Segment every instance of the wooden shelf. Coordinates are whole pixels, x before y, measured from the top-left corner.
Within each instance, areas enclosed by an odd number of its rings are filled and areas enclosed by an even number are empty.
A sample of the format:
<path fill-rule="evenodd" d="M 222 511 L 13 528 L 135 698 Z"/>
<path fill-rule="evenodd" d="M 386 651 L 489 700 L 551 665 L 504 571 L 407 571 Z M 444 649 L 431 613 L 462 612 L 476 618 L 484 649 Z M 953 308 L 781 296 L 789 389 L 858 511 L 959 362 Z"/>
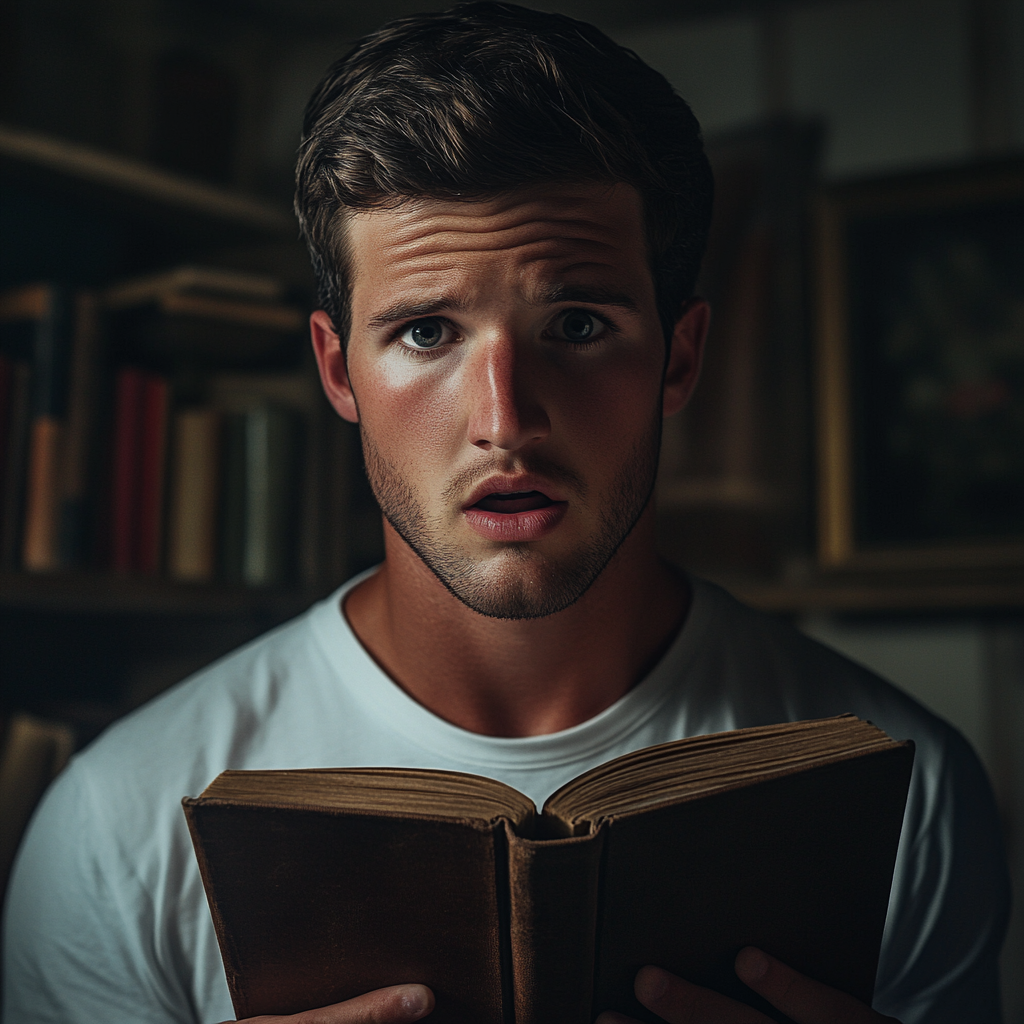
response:
<path fill-rule="evenodd" d="M 290 210 L 259 199 L 169 172 L 148 164 L 54 137 L 0 123 L 0 164 L 5 170 L 46 186 L 88 194 L 95 198 L 122 204 L 126 201 L 165 221 L 184 216 L 191 225 L 205 222 L 264 238 L 293 239 L 297 236 L 297 224 Z"/>
<path fill-rule="evenodd" d="M 71 573 L 40 574 L 24 573 L 2 573 L 0 577 L 0 608 L 77 613 L 176 615 L 264 615 L 280 620 L 299 613 L 324 594 L 306 588 L 273 588 L 263 589 L 217 584 L 184 584 L 157 578 L 121 577 L 109 574 Z"/>
<path fill-rule="evenodd" d="M 951 577 L 940 579 L 888 578 L 868 579 L 821 578 L 803 582 L 772 583 L 744 581 L 722 581 L 726 588 L 740 600 L 760 609 L 778 613 L 805 614 L 818 612 L 849 613 L 991 612 L 1024 610 L 1024 574 L 1018 573 L 1001 578 Z"/>

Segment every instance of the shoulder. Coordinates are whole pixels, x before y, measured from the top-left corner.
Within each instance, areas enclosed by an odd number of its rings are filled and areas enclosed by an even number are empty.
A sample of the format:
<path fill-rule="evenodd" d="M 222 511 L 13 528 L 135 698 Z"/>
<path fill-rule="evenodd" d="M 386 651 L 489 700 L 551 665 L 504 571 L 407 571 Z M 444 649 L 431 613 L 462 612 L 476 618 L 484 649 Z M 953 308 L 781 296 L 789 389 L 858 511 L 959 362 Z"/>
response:
<path fill-rule="evenodd" d="M 715 584 L 693 579 L 693 614 L 697 628 L 694 661 L 702 697 L 712 703 L 715 696 L 727 702 L 738 726 L 765 724 L 774 721 L 819 718 L 850 712 L 879 726 L 896 739 L 911 739 L 937 753 L 949 743 L 950 727 L 904 692 L 876 674 L 804 634 L 783 618 L 747 607 Z"/>
<path fill-rule="evenodd" d="M 190 864 L 190 847 L 180 802 L 183 797 L 197 795 L 225 768 L 276 767 L 299 764 L 312 737 L 314 748 L 318 724 L 326 722 L 324 705 L 334 703 L 334 721 L 345 714 L 344 688 L 336 661 L 332 661 L 316 638 L 316 617 L 325 613 L 321 604 L 222 658 L 115 723 L 73 759 L 44 798 L 31 829 L 38 834 L 66 835 L 69 821 L 78 821 L 75 858 L 93 857 L 95 870 L 82 863 L 82 870 L 108 875 L 123 868 L 143 890 L 157 888 L 177 857 Z M 127 874 L 117 884 L 130 884 Z"/>
<path fill-rule="evenodd" d="M 343 665 L 330 659 L 316 635 L 316 616 L 326 614 L 324 603 L 223 658 L 116 723 L 73 760 L 45 795 L 22 844 L 5 907 L 5 999 L 13 1020 L 190 1020 L 194 1004 L 222 1006 L 226 997 L 219 958 L 181 804 L 182 797 L 197 795 L 224 768 L 257 766 L 301 757 L 312 723 L 325 719 L 321 707 L 331 693 L 337 705 Z"/>
<path fill-rule="evenodd" d="M 749 608 L 712 583 L 694 581 L 694 611 L 703 625 L 697 658 L 700 668 L 695 674 L 699 701 L 725 703 L 736 727 L 827 717 L 850 712 L 877 725 L 895 739 L 915 742 L 915 765 L 911 799 L 917 831 L 934 830 L 950 800 L 950 785 L 964 796 L 972 792 L 983 807 L 991 806 L 988 781 L 972 749 L 957 730 L 888 681 L 806 635 L 781 618 Z"/>
<path fill-rule="evenodd" d="M 700 580 L 694 581 L 693 613 L 700 641 L 694 645 L 693 662 L 698 705 L 726 707 L 733 727 L 824 717 L 850 712 L 879 726 L 894 738 L 915 742 L 915 762 L 892 890 L 876 990 L 876 1007 L 909 1022 L 955 1019 L 998 1019 L 997 958 L 1007 919 L 1009 891 L 998 817 L 988 779 L 973 750 L 959 732 L 886 680 L 805 635 L 783 619 L 745 607 L 720 588 Z"/>
<path fill-rule="evenodd" d="M 266 725 L 277 711 L 302 698 L 302 691 L 316 688 L 329 668 L 319 655 L 311 623 L 316 607 L 223 657 L 117 721 L 72 762 L 71 772 L 96 781 L 108 792 L 119 789 L 122 779 L 126 789 L 136 792 L 148 782 L 164 781 L 171 772 L 178 781 L 202 788 L 223 768 L 246 758 L 266 740 Z"/>
<path fill-rule="evenodd" d="M 187 841 L 180 804 L 181 797 L 198 794 L 223 768 L 241 766 L 268 746 L 268 725 L 277 709 L 297 701 L 296 689 L 317 684 L 310 663 L 317 655 L 309 640 L 310 629 L 308 612 L 217 661 L 116 722 L 74 758 L 46 794 L 32 825 L 32 833 L 53 835 L 55 849 L 49 855 L 72 855 L 71 844 L 57 842 L 72 822 L 79 839 L 72 854 L 78 860 L 94 855 L 98 871 L 107 875 L 121 865 L 126 873 L 134 874 L 133 884 L 155 885 L 168 850 Z"/>

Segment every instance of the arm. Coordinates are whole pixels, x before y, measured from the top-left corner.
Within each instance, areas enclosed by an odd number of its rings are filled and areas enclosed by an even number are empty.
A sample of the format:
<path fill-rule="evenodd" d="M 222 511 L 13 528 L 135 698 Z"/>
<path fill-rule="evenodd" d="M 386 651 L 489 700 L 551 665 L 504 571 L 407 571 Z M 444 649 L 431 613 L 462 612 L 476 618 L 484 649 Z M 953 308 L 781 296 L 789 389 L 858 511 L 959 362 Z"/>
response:
<path fill-rule="evenodd" d="M 989 782 L 974 752 L 959 734 L 948 729 L 941 753 L 912 785 L 889 906 L 873 1002 L 878 1009 L 911 1024 L 953 1024 L 967 1020 L 989 1024 L 1001 1020 L 998 959 L 1006 929 L 1010 903 L 1008 874 L 999 820 Z"/>
<path fill-rule="evenodd" d="M 140 875 L 146 868 L 134 845 L 123 840 L 108 842 L 116 829 L 92 794 L 87 776 L 73 766 L 51 789 L 40 808 L 20 850 L 5 909 L 4 1021 L 10 1024 L 85 1024 L 98 1021 L 138 1024 L 193 1024 L 229 1010 L 222 970 L 210 927 L 211 949 L 182 946 L 176 930 L 156 927 L 158 898 Z M 345 1002 L 287 1017 L 259 1017 L 260 1024 L 407 1024 L 427 1016 L 435 1006 L 432 992 L 423 985 L 402 985 L 376 991 Z M 195 913 L 194 901 L 183 898 L 194 870 L 185 874 L 172 870 L 163 882 L 182 916 Z M 216 958 L 216 991 L 203 992 L 209 985 L 188 983 L 196 960 Z M 197 910 L 208 917 L 204 903 Z"/>

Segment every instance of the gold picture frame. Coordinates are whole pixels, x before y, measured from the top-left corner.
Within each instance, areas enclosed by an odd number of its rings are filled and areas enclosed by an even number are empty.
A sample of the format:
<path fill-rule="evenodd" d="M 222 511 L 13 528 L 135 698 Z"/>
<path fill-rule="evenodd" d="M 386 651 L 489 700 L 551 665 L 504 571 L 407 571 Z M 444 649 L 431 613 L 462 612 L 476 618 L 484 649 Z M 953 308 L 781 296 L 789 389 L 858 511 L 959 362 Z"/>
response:
<path fill-rule="evenodd" d="M 837 186 L 822 193 L 816 201 L 814 251 L 816 273 L 815 382 L 819 564 L 825 569 L 877 570 L 982 568 L 1024 564 L 1024 161 L 1009 162 Z"/>

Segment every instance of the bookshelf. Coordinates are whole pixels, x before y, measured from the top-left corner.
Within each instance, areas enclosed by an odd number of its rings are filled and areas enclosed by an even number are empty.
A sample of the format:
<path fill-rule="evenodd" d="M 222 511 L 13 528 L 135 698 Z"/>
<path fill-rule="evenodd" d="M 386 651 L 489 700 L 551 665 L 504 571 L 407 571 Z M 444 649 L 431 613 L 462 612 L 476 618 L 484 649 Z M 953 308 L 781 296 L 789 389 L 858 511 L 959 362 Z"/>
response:
<path fill-rule="evenodd" d="M 0 570 L 0 711 L 29 710 L 72 721 L 83 738 L 158 689 L 300 611 L 380 556 L 379 517 L 362 475 L 357 433 L 331 413 L 320 392 L 305 344 L 288 366 L 265 371 L 281 385 L 306 391 L 310 412 L 299 569 L 290 583 L 256 587 L 216 580 L 192 584 L 160 576 L 83 570 L 46 572 Z M 187 262 L 279 276 L 297 304 L 312 302 L 312 280 L 292 215 L 285 206 L 56 138 L 0 123 L 0 290 L 34 280 L 58 279 L 93 288 Z M 1019 613 L 1024 607 L 1024 583 L 1018 570 L 969 567 L 943 573 L 828 573 L 811 569 L 804 524 L 809 520 L 809 489 L 791 466 L 761 480 L 724 449 L 715 465 L 690 465 L 671 430 L 667 436 L 659 496 L 665 550 L 758 608 L 793 616 L 822 611 L 843 614 Z M 810 429 L 805 422 L 766 429 L 775 448 L 800 453 Z M 42 227 L 20 247 L 5 225 L 19 228 L 19 202 Z M 697 430 L 699 416 L 688 428 L 696 437 L 721 435 L 714 423 Z M 708 378 L 705 404 L 716 407 L 714 378 Z"/>
<path fill-rule="evenodd" d="M 162 616 L 259 614 L 282 620 L 297 614 L 329 589 L 305 586 L 257 588 L 216 583 L 188 583 L 158 578 L 129 577 L 97 572 L 35 573 L 27 572 L 2 572 L 0 576 L 0 615 L 4 609 L 19 609 L 46 612 Z"/>
<path fill-rule="evenodd" d="M 855 615 L 945 613 L 983 613 L 1018 612 L 1024 610 L 1024 581 L 1012 574 L 991 578 L 968 573 L 959 576 L 937 580 L 892 577 L 848 579 L 825 578 L 803 582 L 761 582 L 745 580 L 722 581 L 739 600 L 766 611 L 787 615 L 799 615 L 824 612 Z"/>
<path fill-rule="evenodd" d="M 231 366 L 227 377 L 260 376 L 262 387 L 300 396 L 302 426 L 296 448 L 301 466 L 295 564 L 286 579 L 259 587 L 226 581 L 219 572 L 208 582 L 185 582 L 154 573 L 116 573 L 104 567 L 38 572 L 8 566 L 0 571 L 0 659 L 6 665 L 0 683 L 0 711 L 28 710 L 69 721 L 83 738 L 145 697 L 250 638 L 295 615 L 350 575 L 379 558 L 379 529 L 362 476 L 356 431 L 333 415 L 322 396 L 302 329 L 294 330 L 294 346 L 267 363 Z M 100 291 L 117 282 L 189 264 L 278 278 L 291 308 L 306 310 L 312 303 L 313 281 L 291 210 L 264 199 L 171 173 L 148 164 L 0 123 L 0 292 L 43 280 Z"/>
<path fill-rule="evenodd" d="M 206 237 L 216 231 L 257 238 L 295 239 L 297 228 L 290 211 L 260 199 L 203 182 L 179 176 L 144 163 L 7 124 L 0 124 L 0 172 L 6 177 L 42 183 L 47 190 L 72 195 L 83 201 L 99 202 L 166 223 L 176 220 L 180 231 Z"/>

